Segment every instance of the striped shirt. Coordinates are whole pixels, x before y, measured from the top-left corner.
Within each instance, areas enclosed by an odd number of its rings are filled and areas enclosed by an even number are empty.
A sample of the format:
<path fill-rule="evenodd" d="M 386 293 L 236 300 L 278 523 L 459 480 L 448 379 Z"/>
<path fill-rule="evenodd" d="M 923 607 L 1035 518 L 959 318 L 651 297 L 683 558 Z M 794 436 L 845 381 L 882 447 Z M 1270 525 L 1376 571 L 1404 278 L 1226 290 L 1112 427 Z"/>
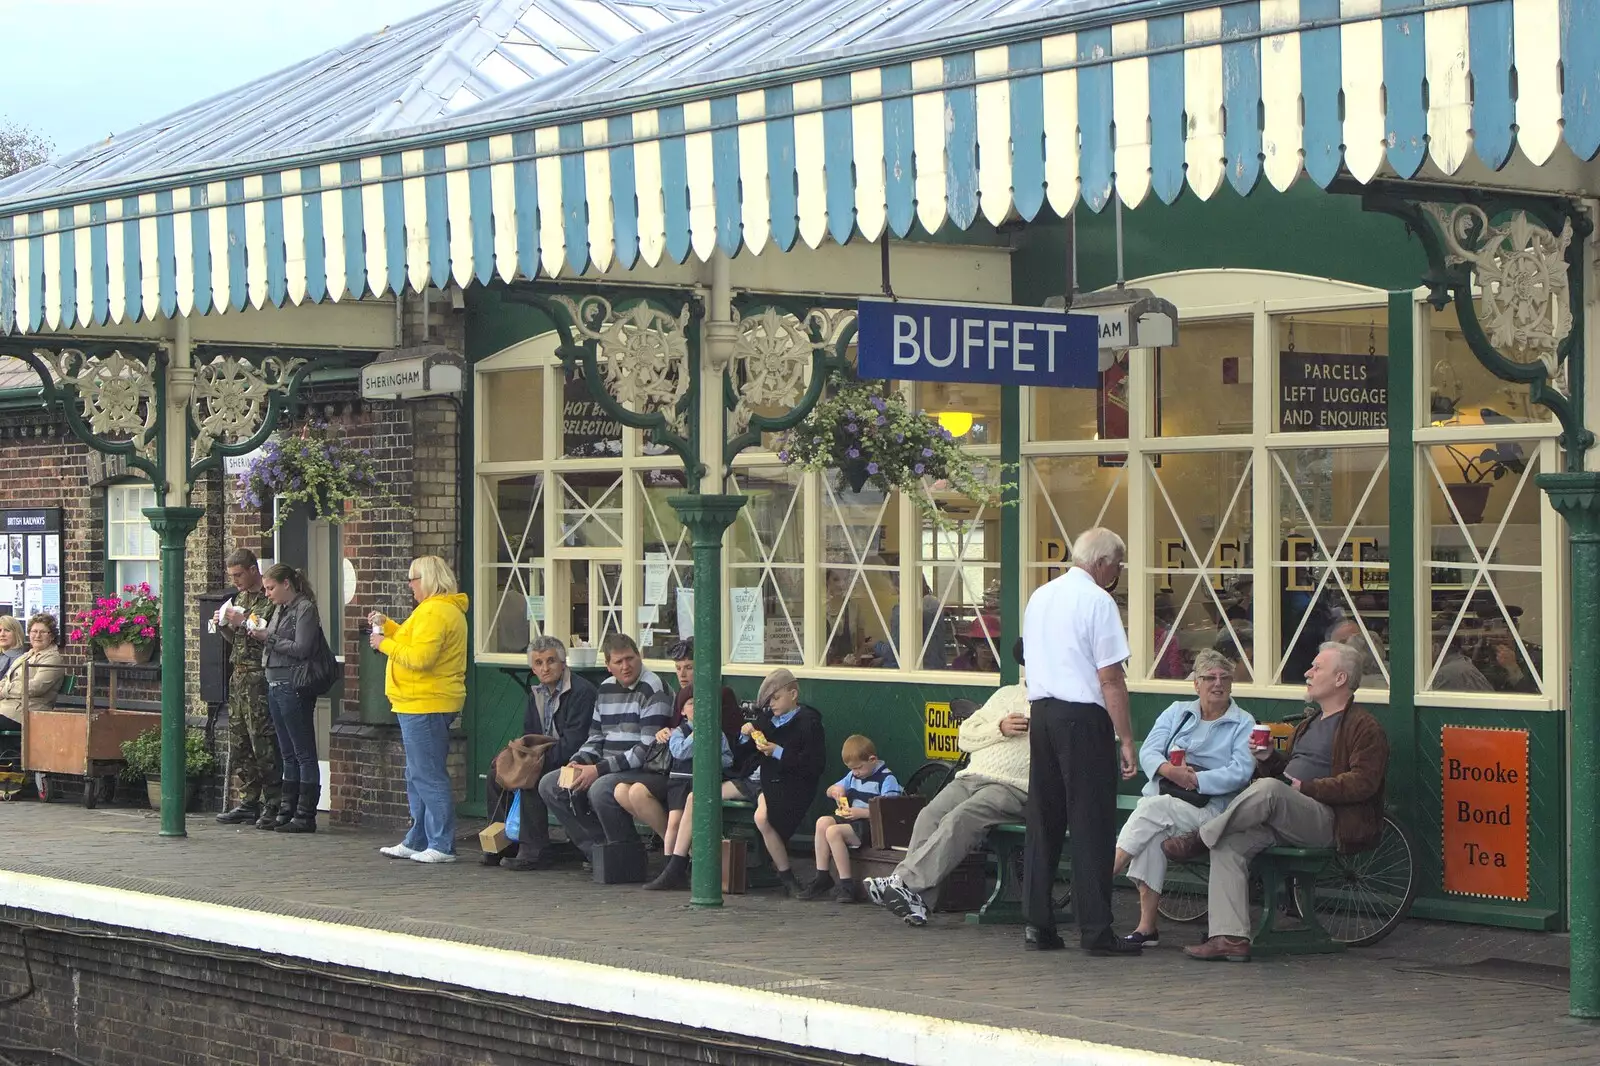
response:
<path fill-rule="evenodd" d="M 835 783 L 845 790 L 846 797 L 850 800 L 852 807 L 867 808 L 873 798 L 880 796 L 889 796 L 903 794 L 903 789 L 888 766 L 880 760 L 871 774 L 865 778 L 857 778 L 852 770 Z"/>
<path fill-rule="evenodd" d="M 654 674 L 646 670 L 632 688 L 626 688 L 609 676 L 598 688 L 592 725 L 589 738 L 574 758 L 574 762 L 598 764 L 601 775 L 642 769 L 658 731 L 668 726 L 671 716 L 671 697 Z"/>

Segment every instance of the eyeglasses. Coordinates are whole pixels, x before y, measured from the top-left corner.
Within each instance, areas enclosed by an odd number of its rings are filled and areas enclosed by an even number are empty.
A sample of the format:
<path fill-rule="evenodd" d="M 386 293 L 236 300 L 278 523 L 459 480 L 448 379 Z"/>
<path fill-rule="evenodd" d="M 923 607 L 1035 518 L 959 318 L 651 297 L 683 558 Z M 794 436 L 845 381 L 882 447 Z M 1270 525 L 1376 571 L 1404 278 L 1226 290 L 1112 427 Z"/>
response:
<path fill-rule="evenodd" d="M 1196 680 L 1215 685 L 1230 684 L 1233 679 L 1230 675 L 1220 674 L 1209 674 L 1198 677 Z"/>

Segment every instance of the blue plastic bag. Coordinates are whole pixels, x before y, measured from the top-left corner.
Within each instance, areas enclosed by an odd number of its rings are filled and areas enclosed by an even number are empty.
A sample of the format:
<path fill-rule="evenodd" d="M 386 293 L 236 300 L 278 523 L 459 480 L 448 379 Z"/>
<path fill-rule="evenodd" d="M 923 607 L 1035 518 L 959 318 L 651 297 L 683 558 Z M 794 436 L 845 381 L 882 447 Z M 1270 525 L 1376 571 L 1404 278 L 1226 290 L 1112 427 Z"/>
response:
<path fill-rule="evenodd" d="M 513 796 L 505 821 L 507 837 L 512 840 L 520 840 L 520 829 L 521 805 L 520 792 L 516 792 Z"/>

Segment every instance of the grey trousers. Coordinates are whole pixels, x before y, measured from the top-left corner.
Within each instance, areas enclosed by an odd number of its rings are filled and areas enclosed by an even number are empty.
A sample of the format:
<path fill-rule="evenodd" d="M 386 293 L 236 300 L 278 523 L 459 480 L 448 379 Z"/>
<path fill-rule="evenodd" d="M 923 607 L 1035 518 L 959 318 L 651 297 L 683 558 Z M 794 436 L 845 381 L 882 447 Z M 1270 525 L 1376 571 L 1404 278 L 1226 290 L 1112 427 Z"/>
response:
<path fill-rule="evenodd" d="M 917 816 L 907 854 L 895 871 L 904 885 L 919 894 L 933 889 L 944 880 L 969 853 L 981 845 L 988 829 L 994 825 L 1022 820 L 1027 794 L 1012 786 L 967 776 L 953 778 Z"/>
<path fill-rule="evenodd" d="M 575 794 L 559 787 L 560 768 L 547 772 L 540 780 L 538 792 L 550 812 L 554 813 L 566 831 L 570 840 L 588 858 L 596 843 L 620 843 L 639 840 L 633 817 L 615 801 L 614 792 L 616 785 L 624 783 L 645 783 L 657 800 L 665 803 L 667 774 L 649 771 L 627 771 L 603 775 L 585 792 Z"/>
<path fill-rule="evenodd" d="M 1273 844 L 1320 848 L 1334 846 L 1332 807 L 1305 796 L 1278 779 L 1263 779 L 1252 783 L 1224 812 L 1201 827 L 1198 834 L 1210 849 L 1208 907 L 1210 936 L 1249 937 L 1248 863 L 1255 855 Z"/>

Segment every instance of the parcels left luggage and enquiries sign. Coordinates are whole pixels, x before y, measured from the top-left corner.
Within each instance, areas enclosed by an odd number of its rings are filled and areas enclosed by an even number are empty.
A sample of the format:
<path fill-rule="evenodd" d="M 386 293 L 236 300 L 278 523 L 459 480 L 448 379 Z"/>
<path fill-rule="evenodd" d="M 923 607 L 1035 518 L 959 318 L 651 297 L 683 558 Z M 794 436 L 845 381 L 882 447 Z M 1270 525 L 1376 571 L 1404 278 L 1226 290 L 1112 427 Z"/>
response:
<path fill-rule="evenodd" d="M 960 382 L 1097 389 L 1099 382 L 1099 319 L 1096 315 L 1070 314 L 1047 308 L 992 305 L 975 305 L 863 299 L 858 302 L 858 373 L 861 378 Z"/>

